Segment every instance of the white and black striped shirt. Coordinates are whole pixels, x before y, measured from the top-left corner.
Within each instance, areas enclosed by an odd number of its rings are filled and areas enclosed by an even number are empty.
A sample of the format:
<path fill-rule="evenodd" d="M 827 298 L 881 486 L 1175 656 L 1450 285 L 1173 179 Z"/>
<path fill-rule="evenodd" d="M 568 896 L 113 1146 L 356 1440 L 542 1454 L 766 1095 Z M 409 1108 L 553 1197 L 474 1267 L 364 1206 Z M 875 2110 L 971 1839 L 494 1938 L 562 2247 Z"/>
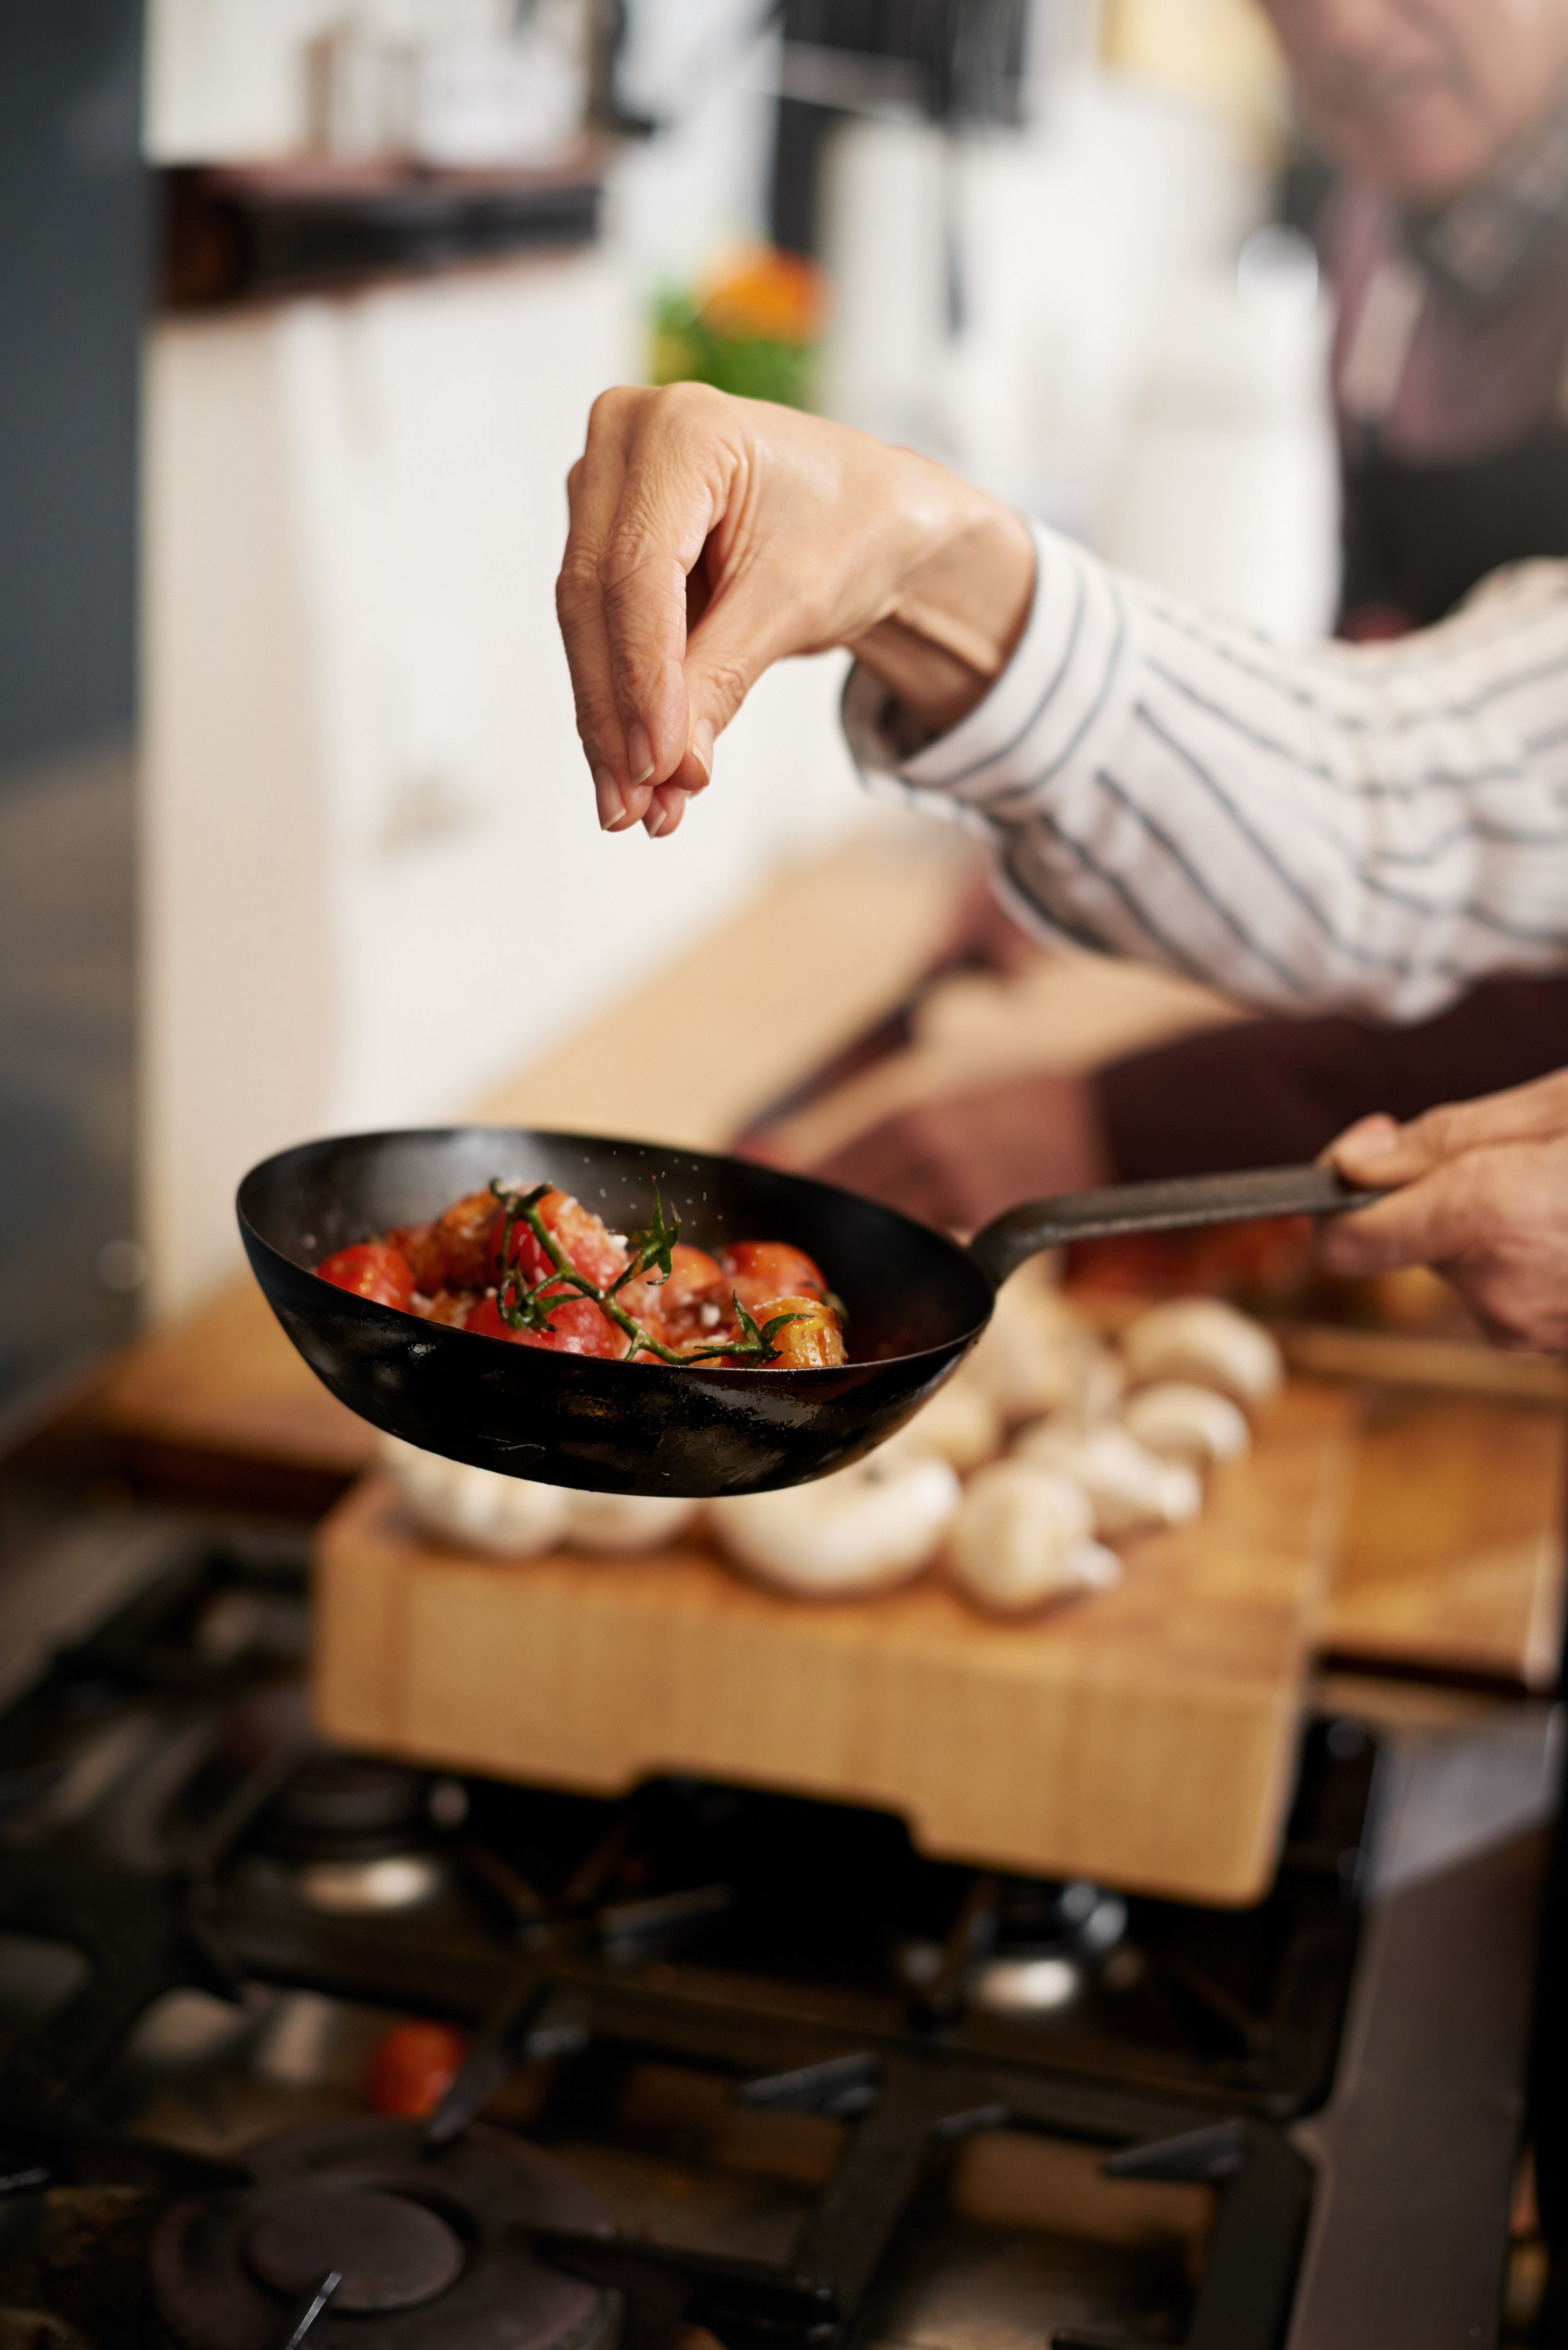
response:
<path fill-rule="evenodd" d="M 1012 660 L 984 700 L 960 725 L 909 760 L 898 761 L 880 727 L 887 694 L 865 670 L 851 672 L 845 723 L 864 773 L 919 806 L 963 817 L 998 839 L 1003 877 L 1023 909 L 1067 938 L 1192 973 L 1255 1005 L 1290 1013 L 1335 1007 L 1405 1023 L 1428 1017 L 1485 975 L 1568 969 L 1568 563 L 1535 562 L 1493 575 L 1450 619 L 1393 644 L 1288 648 L 1137 585 L 1043 528 L 1033 610 Z"/>

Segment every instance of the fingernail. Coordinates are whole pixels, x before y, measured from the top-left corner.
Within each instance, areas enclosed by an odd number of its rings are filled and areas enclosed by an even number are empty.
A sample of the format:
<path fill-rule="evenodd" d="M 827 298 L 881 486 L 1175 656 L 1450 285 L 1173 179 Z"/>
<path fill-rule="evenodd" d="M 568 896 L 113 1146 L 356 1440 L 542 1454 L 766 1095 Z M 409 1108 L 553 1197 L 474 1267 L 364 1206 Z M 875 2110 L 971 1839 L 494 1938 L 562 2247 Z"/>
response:
<path fill-rule="evenodd" d="M 607 768 L 601 766 L 594 770 L 593 778 L 599 823 L 603 830 L 612 831 L 621 828 L 627 820 L 626 805 L 618 782 Z"/>
<path fill-rule="evenodd" d="M 655 801 L 650 806 L 644 819 L 645 829 L 650 837 L 657 837 L 665 828 L 668 819 L 667 811 L 661 803 Z"/>
<path fill-rule="evenodd" d="M 650 739 L 640 720 L 634 720 L 628 732 L 627 742 L 632 785 L 639 785 L 649 779 L 655 772 L 655 762 Z"/>
<path fill-rule="evenodd" d="M 1352 1146 L 1358 1159 L 1365 1161 L 1387 1157 L 1397 1148 L 1400 1138 L 1399 1127 L 1391 1118 L 1377 1118 L 1368 1121 L 1346 1139 Z"/>
<path fill-rule="evenodd" d="M 701 768 L 705 783 L 711 778 L 714 754 L 714 730 L 711 722 L 701 718 L 693 727 L 689 745 L 689 754 Z"/>

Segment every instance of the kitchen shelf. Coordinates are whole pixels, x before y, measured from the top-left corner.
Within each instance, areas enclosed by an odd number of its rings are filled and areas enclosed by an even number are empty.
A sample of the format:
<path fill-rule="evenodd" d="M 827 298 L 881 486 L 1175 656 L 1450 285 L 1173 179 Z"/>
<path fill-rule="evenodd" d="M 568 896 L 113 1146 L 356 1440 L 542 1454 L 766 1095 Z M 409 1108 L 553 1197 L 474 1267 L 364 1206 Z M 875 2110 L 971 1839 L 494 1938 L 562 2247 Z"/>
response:
<path fill-rule="evenodd" d="M 202 312 L 292 293 L 345 288 L 393 276 L 428 274 L 464 264 L 591 243 L 598 234 L 605 151 L 601 145 L 586 143 L 565 162 L 545 171 L 436 172 L 400 162 L 347 164 L 317 160 L 250 165 L 180 167 L 162 172 L 161 303 L 172 313 Z"/>

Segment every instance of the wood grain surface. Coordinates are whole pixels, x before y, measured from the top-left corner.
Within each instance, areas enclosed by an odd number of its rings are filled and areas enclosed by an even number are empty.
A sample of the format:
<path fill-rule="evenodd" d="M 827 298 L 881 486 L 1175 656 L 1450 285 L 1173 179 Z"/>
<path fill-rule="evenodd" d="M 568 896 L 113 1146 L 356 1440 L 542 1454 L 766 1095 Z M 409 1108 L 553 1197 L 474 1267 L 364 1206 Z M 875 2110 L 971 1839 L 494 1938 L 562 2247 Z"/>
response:
<path fill-rule="evenodd" d="M 378 1432 L 332 1396 L 296 1352 L 248 1272 L 198 1310 L 154 1331 L 113 1360 L 85 1407 L 106 1432 L 128 1441 L 241 1461 L 272 1461 L 287 1470 L 327 1471 L 351 1479 L 374 1459 Z"/>
<path fill-rule="evenodd" d="M 1563 1509 L 1568 1486 L 1568 1415 L 1545 1404 L 1452 1391 L 1453 1366 L 1443 1360 L 1433 1386 L 1350 1388 L 1358 1419 L 1343 1536 L 1328 1567 L 1329 1598 L 1317 1645 L 1339 1659 L 1483 1676 L 1530 1689 L 1548 1686 L 1556 1669 L 1568 1580 Z M 113 1364 L 83 1409 L 93 1428 L 139 1458 L 152 1454 L 172 1473 L 205 1462 L 218 1480 L 250 1463 L 259 1479 L 307 1472 L 327 1482 L 322 1502 L 373 1462 L 376 1432 L 334 1400 L 296 1356 L 248 1276 L 197 1315 L 150 1336 Z M 1407 1378 L 1421 1373 L 1403 1339 L 1397 1364 Z"/>
<path fill-rule="evenodd" d="M 1303 1387 L 1273 1408 L 1253 1458 L 1220 1472 L 1200 1524 L 1127 1544 L 1126 1582 L 1024 1624 L 998 1625 L 975 1614 L 935 1576 L 876 1601 L 801 1604 L 745 1586 L 697 1543 L 637 1563 L 553 1558 L 496 1565 L 430 1546 L 416 1534 L 388 1481 L 373 1478 L 340 1505 L 320 1533 L 316 1696 L 318 1720 L 335 1739 L 437 1764 L 610 1794 L 659 1771 L 683 1771 L 887 1807 L 901 1814 L 926 1851 L 1046 1876 L 1085 1875 L 1181 1898 L 1237 1904 L 1256 1898 L 1271 1879 L 1294 1762 L 1301 1691 L 1339 1522 L 1353 1407 L 1342 1392 Z"/>
<path fill-rule="evenodd" d="M 1368 1391 L 1364 1397 L 1345 1519 L 1321 1638 L 1323 1649 L 1339 1658 L 1493 1677 L 1533 1688 L 1549 1686 L 1555 1675 L 1563 1632 L 1564 1573 L 1563 1512 L 1568 1422 L 1561 1409 L 1402 1388 Z"/>

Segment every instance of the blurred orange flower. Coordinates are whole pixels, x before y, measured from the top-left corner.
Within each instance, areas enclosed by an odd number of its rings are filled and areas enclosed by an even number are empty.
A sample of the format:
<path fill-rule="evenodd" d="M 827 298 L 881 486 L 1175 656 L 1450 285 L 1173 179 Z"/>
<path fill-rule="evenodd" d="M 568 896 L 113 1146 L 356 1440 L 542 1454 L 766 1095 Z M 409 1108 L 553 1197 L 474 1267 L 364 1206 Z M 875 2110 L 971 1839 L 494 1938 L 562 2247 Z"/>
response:
<path fill-rule="evenodd" d="M 666 294 L 656 304 L 649 373 L 656 383 L 699 380 L 737 396 L 780 401 L 804 409 L 811 405 L 817 351 L 828 310 L 828 282 L 820 268 L 805 257 L 756 244 L 729 250 L 690 292 Z"/>
<path fill-rule="evenodd" d="M 756 244 L 731 254 L 698 289 L 697 312 L 704 326 L 717 335 L 806 346 L 819 340 L 827 317 L 828 292 L 825 273 L 805 256 Z"/>

